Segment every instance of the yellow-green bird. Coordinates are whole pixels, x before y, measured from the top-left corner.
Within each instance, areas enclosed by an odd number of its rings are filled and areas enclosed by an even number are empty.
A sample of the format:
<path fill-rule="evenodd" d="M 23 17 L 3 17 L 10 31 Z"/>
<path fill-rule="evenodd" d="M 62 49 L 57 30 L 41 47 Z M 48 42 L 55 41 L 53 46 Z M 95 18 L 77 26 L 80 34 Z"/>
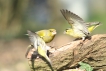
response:
<path fill-rule="evenodd" d="M 82 40 L 85 40 L 86 37 L 90 35 L 89 34 L 101 23 L 99 22 L 93 22 L 87 23 L 81 18 L 77 15 L 67 10 L 61 9 L 63 10 L 60 10 L 65 19 L 66 19 L 71 26 L 71 28 L 66 29 L 64 32 L 64 33 L 72 36 L 76 38 L 82 38 Z"/>
<path fill-rule="evenodd" d="M 48 43 L 51 42 L 54 38 L 56 34 L 57 33 L 55 29 L 44 29 L 46 30 L 41 30 L 34 33 L 40 36 L 38 37 L 40 37 L 46 42 L 44 43 Z M 29 45 L 25 55 L 27 58 L 28 53 L 32 48 L 33 47 L 30 47 L 34 45 L 32 44 L 30 45 Z M 27 33 L 26 35 L 28 35 Z"/>
<path fill-rule="evenodd" d="M 38 34 L 45 42 L 46 43 L 47 43 L 51 42 L 54 38 L 56 34 L 56 30 L 54 29 L 50 29 L 46 30 L 41 30 L 34 33 Z"/>
<path fill-rule="evenodd" d="M 50 48 L 50 47 L 46 45 L 45 41 L 40 37 L 39 36 L 39 35 L 28 30 L 27 32 L 30 40 L 32 44 L 36 50 L 38 54 L 36 54 L 36 58 L 38 55 L 40 56 L 44 59 L 42 60 L 46 60 L 46 61 L 49 65 L 51 68 L 51 61 L 47 55 L 47 50 L 51 49 Z"/>

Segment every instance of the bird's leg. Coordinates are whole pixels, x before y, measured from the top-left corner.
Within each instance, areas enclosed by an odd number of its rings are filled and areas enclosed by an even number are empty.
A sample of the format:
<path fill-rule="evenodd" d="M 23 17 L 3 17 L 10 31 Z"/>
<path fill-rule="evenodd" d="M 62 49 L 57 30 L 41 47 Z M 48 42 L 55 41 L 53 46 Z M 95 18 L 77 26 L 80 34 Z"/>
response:
<path fill-rule="evenodd" d="M 31 71 L 35 71 L 34 64 L 34 60 L 29 60 L 29 63 L 28 61 Z"/>
<path fill-rule="evenodd" d="M 53 48 L 49 50 L 47 50 L 47 56 L 49 56 L 53 54 L 53 53 L 57 50 Z"/>
<path fill-rule="evenodd" d="M 37 57 L 38 59 L 38 54 L 36 50 L 35 52 L 32 48 L 32 52 L 30 53 L 32 53 L 31 58 L 29 61 L 29 65 L 31 69 L 31 71 L 35 71 L 35 65 L 34 67 L 35 62 L 34 62 Z"/>
<path fill-rule="evenodd" d="M 51 54 L 53 50 L 53 52 L 58 49 L 56 47 L 55 45 L 55 42 L 53 42 L 52 46 L 49 47 L 51 47 L 50 52 Z"/>
<path fill-rule="evenodd" d="M 91 36 L 89 36 L 85 37 L 89 40 L 91 40 Z"/>
<path fill-rule="evenodd" d="M 50 45 L 50 47 L 55 49 L 56 50 L 55 46 L 55 42 L 54 41 L 51 47 Z"/>
<path fill-rule="evenodd" d="M 34 63 L 36 62 L 34 62 L 38 55 L 38 53 L 33 49 L 35 48 L 31 49 L 28 53 L 29 59 L 28 57 L 29 61 L 28 59 L 29 63 L 29 64 L 31 71 L 35 71 Z"/>
<path fill-rule="evenodd" d="M 48 49 L 47 51 L 47 56 L 49 57 L 50 54 L 52 54 Z"/>
<path fill-rule="evenodd" d="M 34 45 L 29 45 L 26 52 L 25 56 L 28 60 L 28 61 L 31 71 L 35 71 L 34 64 L 35 59 L 37 58 L 38 54 L 36 51 L 36 49 L 32 46 Z"/>
<path fill-rule="evenodd" d="M 85 37 L 82 37 L 83 43 L 85 41 Z"/>
<path fill-rule="evenodd" d="M 85 37 L 82 37 L 82 41 L 81 39 L 80 43 L 82 46 L 85 40 Z"/>

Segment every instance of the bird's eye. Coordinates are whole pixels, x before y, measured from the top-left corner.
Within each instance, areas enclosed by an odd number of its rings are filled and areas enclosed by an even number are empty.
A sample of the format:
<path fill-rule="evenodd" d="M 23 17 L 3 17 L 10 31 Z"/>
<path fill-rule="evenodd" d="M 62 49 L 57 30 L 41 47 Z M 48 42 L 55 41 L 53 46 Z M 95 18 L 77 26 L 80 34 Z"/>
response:
<path fill-rule="evenodd" d="M 50 32 L 53 32 L 51 29 Z"/>
<path fill-rule="evenodd" d="M 69 30 L 67 27 L 66 31 Z"/>

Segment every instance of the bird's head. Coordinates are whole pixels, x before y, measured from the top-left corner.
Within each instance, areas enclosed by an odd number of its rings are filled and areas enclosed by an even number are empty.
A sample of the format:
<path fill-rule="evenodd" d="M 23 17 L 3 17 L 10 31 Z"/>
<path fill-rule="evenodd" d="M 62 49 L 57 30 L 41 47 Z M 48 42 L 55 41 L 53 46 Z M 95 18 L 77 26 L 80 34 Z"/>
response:
<path fill-rule="evenodd" d="M 64 34 L 68 34 L 69 35 L 73 33 L 73 30 L 71 28 L 67 28 L 64 32 Z"/>
<path fill-rule="evenodd" d="M 55 29 L 49 29 L 50 33 L 52 33 L 52 35 L 56 35 L 57 33 Z"/>

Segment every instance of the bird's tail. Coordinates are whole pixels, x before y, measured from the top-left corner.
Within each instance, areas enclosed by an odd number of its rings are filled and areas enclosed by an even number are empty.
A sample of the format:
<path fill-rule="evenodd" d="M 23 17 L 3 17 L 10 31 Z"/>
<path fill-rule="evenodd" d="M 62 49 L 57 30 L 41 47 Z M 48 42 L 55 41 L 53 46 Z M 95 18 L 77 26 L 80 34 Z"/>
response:
<path fill-rule="evenodd" d="M 51 65 L 51 61 L 47 55 L 46 54 L 46 58 Z"/>
<path fill-rule="evenodd" d="M 92 22 L 88 24 L 87 24 L 89 32 L 91 33 L 93 30 L 99 26 L 100 26 L 101 23 L 99 22 Z"/>
<path fill-rule="evenodd" d="M 52 71 L 54 71 L 54 69 L 53 69 L 51 61 L 47 55 L 46 55 L 42 57 L 44 57 L 43 61 L 44 60 L 46 60 L 46 62 L 49 66 Z"/>
<path fill-rule="evenodd" d="M 101 25 L 101 23 L 99 22 L 87 22 L 86 25 L 88 27 L 92 26 Z"/>

